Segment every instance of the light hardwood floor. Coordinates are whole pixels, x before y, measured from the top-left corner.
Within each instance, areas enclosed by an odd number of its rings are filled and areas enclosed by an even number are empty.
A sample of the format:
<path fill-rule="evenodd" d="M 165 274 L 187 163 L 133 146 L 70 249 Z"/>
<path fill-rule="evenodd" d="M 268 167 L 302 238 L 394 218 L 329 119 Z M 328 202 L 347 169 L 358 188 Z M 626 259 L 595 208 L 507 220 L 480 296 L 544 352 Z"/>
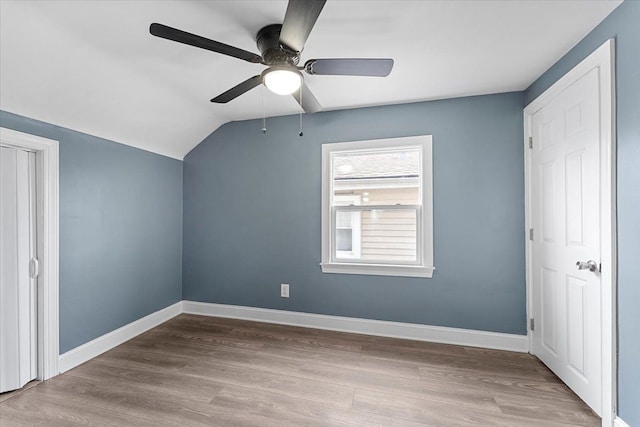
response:
<path fill-rule="evenodd" d="M 531 355 L 457 346 L 384 338 L 192 315 L 181 315 L 66 373 L 14 395 L 0 403 L 0 425 L 4 427 L 29 425 L 58 426 L 92 425 L 101 426 L 409 426 L 599 426 L 600 419 L 542 364 Z"/>

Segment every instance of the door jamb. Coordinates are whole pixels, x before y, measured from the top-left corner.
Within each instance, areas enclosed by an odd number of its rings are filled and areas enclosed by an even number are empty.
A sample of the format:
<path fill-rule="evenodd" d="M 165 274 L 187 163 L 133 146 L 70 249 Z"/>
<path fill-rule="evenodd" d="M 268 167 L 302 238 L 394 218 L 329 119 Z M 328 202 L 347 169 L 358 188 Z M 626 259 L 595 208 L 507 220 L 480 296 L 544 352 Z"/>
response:
<path fill-rule="evenodd" d="M 617 278 L 616 227 L 616 160 L 615 115 L 615 46 L 614 39 L 609 39 L 585 59 L 568 72 L 528 105 L 524 108 L 525 172 L 525 211 L 526 253 L 526 274 L 527 320 L 533 315 L 531 256 L 532 258 L 532 243 L 528 236 L 531 225 L 531 195 L 530 191 L 531 169 L 531 150 L 529 150 L 529 138 L 532 134 L 531 123 L 532 116 L 561 92 L 594 68 L 599 68 L 600 98 L 600 184 L 601 206 L 600 210 L 601 232 L 601 250 L 600 259 L 602 266 L 601 278 L 602 348 L 602 426 L 612 427 L 617 410 L 617 389 L 616 296 Z M 530 353 L 534 354 L 533 334 L 529 328 L 528 333 Z"/>
<path fill-rule="evenodd" d="M 9 129 L 0 127 L 0 141 L 5 145 L 36 151 L 36 171 L 38 208 L 43 214 L 38 213 L 39 224 L 42 228 L 42 232 L 38 231 L 38 257 L 40 261 L 41 269 L 37 284 L 38 294 L 38 380 L 45 380 L 58 375 L 59 345 L 59 189 L 59 149 L 57 141 Z"/>

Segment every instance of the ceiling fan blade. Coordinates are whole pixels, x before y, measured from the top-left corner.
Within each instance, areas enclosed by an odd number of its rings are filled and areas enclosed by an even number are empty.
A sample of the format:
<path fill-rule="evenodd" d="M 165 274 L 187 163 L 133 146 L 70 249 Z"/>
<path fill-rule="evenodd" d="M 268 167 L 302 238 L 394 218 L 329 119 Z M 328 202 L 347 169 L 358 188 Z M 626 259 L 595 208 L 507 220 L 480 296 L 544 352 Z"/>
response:
<path fill-rule="evenodd" d="M 303 80 L 301 88 L 302 92 L 302 100 L 300 97 L 300 91 L 297 91 L 292 94 L 295 99 L 306 113 L 312 114 L 322 110 L 322 107 L 319 102 L 315 97 Z"/>
<path fill-rule="evenodd" d="M 307 61 L 304 67 L 306 72 L 310 74 L 325 75 L 341 75 L 364 76 L 371 76 L 384 77 L 389 75 L 393 67 L 394 63 L 393 59 L 383 58 L 337 58 L 333 59 L 312 59 Z"/>
<path fill-rule="evenodd" d="M 209 39 L 161 24 L 153 22 L 150 26 L 150 33 L 155 36 L 204 49 L 230 56 L 254 63 L 262 63 L 262 57 L 256 54 L 228 45 Z"/>
<path fill-rule="evenodd" d="M 226 103 L 232 100 L 250 90 L 261 84 L 262 80 L 260 75 L 256 75 L 246 80 L 235 86 L 223 93 L 212 99 L 211 98 L 211 102 L 218 103 Z"/>
<path fill-rule="evenodd" d="M 280 43 L 297 52 L 301 52 L 308 37 L 327 0 L 289 0 L 285 16 L 280 35 Z"/>

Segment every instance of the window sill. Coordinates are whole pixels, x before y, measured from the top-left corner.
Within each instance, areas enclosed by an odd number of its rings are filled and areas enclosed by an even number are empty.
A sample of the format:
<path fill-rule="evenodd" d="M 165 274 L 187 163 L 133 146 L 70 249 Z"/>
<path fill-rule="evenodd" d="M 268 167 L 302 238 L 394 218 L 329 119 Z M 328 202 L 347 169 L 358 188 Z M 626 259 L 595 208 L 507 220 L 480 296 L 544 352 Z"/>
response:
<path fill-rule="evenodd" d="M 372 264 L 334 263 L 321 263 L 320 265 L 323 273 L 351 274 L 370 275 L 411 277 L 432 278 L 435 267 L 429 267 L 409 265 L 394 265 Z"/>

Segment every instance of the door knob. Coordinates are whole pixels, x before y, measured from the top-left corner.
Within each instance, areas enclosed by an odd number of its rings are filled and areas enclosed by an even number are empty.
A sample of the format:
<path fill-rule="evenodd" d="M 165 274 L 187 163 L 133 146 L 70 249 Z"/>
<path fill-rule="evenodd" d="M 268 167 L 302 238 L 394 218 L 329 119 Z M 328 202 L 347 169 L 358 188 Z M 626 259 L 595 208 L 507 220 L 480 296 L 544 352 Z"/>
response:
<path fill-rule="evenodd" d="M 578 270 L 588 270 L 592 272 L 595 272 L 599 270 L 598 264 L 593 260 L 588 260 L 587 262 L 581 261 L 577 261 L 576 264 Z"/>

